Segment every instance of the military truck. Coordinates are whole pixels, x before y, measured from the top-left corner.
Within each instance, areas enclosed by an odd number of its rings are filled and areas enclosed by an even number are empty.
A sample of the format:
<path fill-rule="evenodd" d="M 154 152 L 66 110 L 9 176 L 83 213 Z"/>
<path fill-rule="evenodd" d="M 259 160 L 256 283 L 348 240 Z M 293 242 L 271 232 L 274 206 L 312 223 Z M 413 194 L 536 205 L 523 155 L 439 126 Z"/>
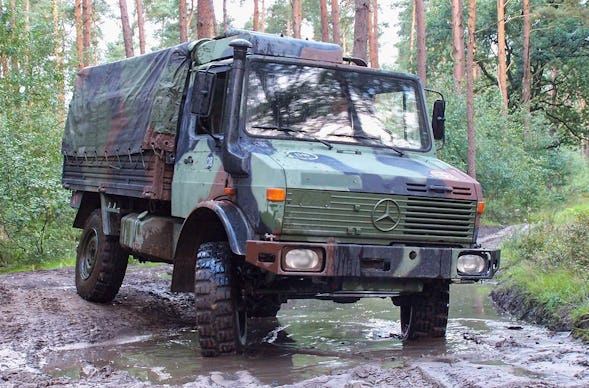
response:
<path fill-rule="evenodd" d="M 275 317 L 282 303 L 293 298 L 317 298 L 348 304 L 366 297 L 390 298 L 399 307 L 402 338 L 443 337 L 446 333 L 450 284 L 491 278 L 499 266 L 500 251 L 476 247 L 477 231 L 484 206 L 480 183 L 435 157 L 435 139 L 444 139 L 444 100 L 435 101 L 430 124 L 423 90 L 416 76 L 366 68 L 364 61 L 344 56 L 338 45 L 244 31 L 231 31 L 215 39 L 204 39 L 121 61 L 82 69 L 77 78 L 63 138 L 63 187 L 72 190 L 71 205 L 78 210 L 72 225 L 83 230 L 77 251 L 75 278 L 78 295 L 92 302 L 109 302 L 115 297 L 123 281 L 129 255 L 141 261 L 172 263 L 171 291 L 194 292 L 200 345 L 204 357 L 240 352 L 246 345 L 248 317 Z"/>

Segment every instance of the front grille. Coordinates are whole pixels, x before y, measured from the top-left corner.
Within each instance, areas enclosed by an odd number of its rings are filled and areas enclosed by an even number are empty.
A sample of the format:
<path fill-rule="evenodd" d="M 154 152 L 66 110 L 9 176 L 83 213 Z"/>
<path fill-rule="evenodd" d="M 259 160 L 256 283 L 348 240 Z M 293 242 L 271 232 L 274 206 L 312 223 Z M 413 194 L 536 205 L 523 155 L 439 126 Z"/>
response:
<path fill-rule="evenodd" d="M 308 190 L 288 190 L 283 225 L 282 238 L 286 240 L 303 238 L 309 241 L 324 241 L 331 236 L 339 242 L 371 244 L 386 244 L 407 242 L 432 244 L 439 243 L 468 244 L 472 242 L 475 224 L 476 210 L 476 201 L 437 198 L 374 194 L 350 192 L 331 192 Z M 384 213 L 387 205 L 389 209 L 390 219 L 376 222 L 380 229 L 375 224 L 374 220 Z"/>

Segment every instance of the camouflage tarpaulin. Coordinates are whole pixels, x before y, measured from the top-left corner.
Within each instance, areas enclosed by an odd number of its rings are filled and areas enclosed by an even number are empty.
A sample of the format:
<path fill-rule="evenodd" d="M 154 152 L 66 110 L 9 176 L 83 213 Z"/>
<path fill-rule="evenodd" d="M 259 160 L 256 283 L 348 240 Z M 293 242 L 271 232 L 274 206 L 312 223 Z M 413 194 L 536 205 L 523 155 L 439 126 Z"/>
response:
<path fill-rule="evenodd" d="M 71 156 L 86 156 L 123 155 L 141 152 L 141 148 L 149 148 L 149 137 L 156 133 L 161 133 L 174 135 L 176 131 L 181 100 L 190 61 L 189 44 L 184 44 L 141 56 L 116 62 L 83 69 L 77 76 L 74 93 L 70 106 L 63 140 L 62 149 L 65 154 Z"/>

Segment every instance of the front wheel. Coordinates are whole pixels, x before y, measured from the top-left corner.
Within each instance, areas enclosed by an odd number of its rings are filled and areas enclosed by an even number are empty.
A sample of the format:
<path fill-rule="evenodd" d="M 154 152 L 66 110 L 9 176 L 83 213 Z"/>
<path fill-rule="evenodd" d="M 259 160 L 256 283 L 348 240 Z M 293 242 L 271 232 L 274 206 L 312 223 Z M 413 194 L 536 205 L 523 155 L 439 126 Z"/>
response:
<path fill-rule="evenodd" d="M 242 297 L 241 289 L 239 283 L 239 275 L 236 264 L 237 256 L 232 253 L 227 242 L 207 242 L 200 246 L 197 257 L 196 269 L 195 290 L 196 318 L 202 356 L 209 357 L 237 353 L 243 350 L 246 343 L 247 325 L 246 307 Z"/>
<path fill-rule="evenodd" d="M 412 340 L 425 337 L 436 338 L 445 337 L 449 310 L 449 281 L 434 281 L 424 285 L 423 293 L 406 298 L 400 305 L 401 335 L 404 340 Z"/>
<path fill-rule="evenodd" d="M 112 301 L 118 292 L 124 278 L 128 261 L 128 256 L 120 246 L 118 238 L 104 234 L 99 210 L 95 210 L 87 219 L 78 247 L 75 274 L 75 278 L 77 293 L 83 298 L 89 301 L 105 303 Z"/>

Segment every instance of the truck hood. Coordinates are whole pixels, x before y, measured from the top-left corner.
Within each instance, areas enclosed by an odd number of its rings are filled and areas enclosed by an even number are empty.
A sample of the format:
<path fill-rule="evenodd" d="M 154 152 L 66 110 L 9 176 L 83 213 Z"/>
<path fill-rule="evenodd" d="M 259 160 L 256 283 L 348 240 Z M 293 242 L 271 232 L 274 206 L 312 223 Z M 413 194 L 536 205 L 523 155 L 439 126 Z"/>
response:
<path fill-rule="evenodd" d="M 461 171 L 429 155 L 406 152 L 402 157 L 391 149 L 377 149 L 366 147 L 354 147 L 337 145 L 331 150 L 321 144 L 315 144 L 303 151 L 288 149 L 275 149 L 270 157 L 284 170 L 287 188 L 299 188 L 321 190 L 349 191 L 373 193 L 450 198 L 465 200 L 481 200 L 481 191 L 479 183 Z"/>

